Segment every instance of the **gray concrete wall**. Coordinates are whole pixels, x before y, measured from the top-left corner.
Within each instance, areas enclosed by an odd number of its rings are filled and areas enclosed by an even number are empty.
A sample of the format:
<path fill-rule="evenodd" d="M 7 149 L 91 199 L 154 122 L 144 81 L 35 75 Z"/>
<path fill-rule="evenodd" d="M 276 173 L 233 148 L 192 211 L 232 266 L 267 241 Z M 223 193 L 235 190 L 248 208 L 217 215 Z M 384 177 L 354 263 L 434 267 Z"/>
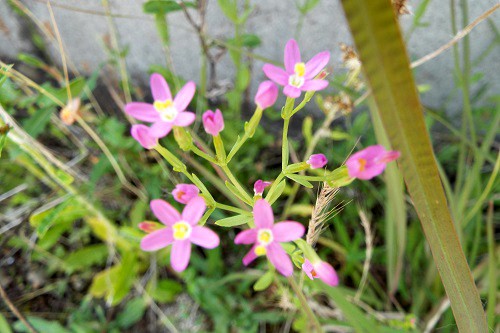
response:
<path fill-rule="evenodd" d="M 101 0 L 60 0 L 52 2 L 54 12 L 68 55 L 80 70 L 89 73 L 108 57 L 102 46 L 102 37 L 110 32 Z M 129 46 L 127 67 L 136 83 L 146 83 L 148 67 L 153 64 L 165 64 L 165 59 L 152 17 L 142 13 L 143 1 L 123 0 L 111 0 L 111 10 L 113 14 L 123 16 L 114 18 L 122 44 Z M 261 37 L 263 42 L 254 52 L 263 56 L 282 61 L 284 45 L 294 34 L 299 15 L 293 1 L 273 0 L 266 1 L 254 0 L 255 9 L 248 22 L 248 31 Z M 332 51 L 331 65 L 338 70 L 341 56 L 338 46 L 340 42 L 352 43 L 339 1 L 321 0 L 319 5 L 309 14 L 304 23 L 302 32 L 298 40 L 305 59 L 324 49 Z M 200 49 L 196 35 L 181 12 L 169 15 L 171 34 L 171 52 L 176 72 L 186 79 L 198 80 L 200 67 Z M 427 27 L 418 29 L 409 41 L 409 51 L 412 59 L 416 59 L 434 50 L 452 38 L 449 3 L 435 0 L 430 3 L 423 20 L 428 23 Z M 447 52 L 417 69 L 416 76 L 419 84 L 430 84 L 434 89 L 422 95 L 423 102 L 432 107 L 441 107 L 454 88 L 453 70 L 454 66 L 451 51 Z M 23 33 L 26 23 L 12 12 L 5 0 L 0 0 L 0 57 L 15 58 L 19 51 L 29 52 L 33 50 L 33 46 Z M 500 81 L 497 77 L 500 69 L 500 53 L 497 48 L 474 70 L 485 74 L 476 87 L 487 82 L 490 86 L 489 95 L 500 90 Z M 230 37 L 233 31 L 230 21 L 224 17 L 215 0 L 210 0 L 207 15 L 209 35 L 219 39 Z M 472 59 L 476 59 L 492 43 L 494 36 L 487 22 L 483 23 L 470 34 Z M 43 24 L 51 21 L 45 1 L 21 0 Z M 469 0 L 469 22 L 499 1 L 497 0 Z M 217 67 L 218 80 L 231 80 L 234 70 L 228 55 L 224 55 Z M 461 110 L 461 94 L 456 94 L 447 106 L 447 111 L 452 113 Z M 257 60 L 254 70 L 253 88 L 264 78 L 261 68 L 263 63 Z M 400 20 L 405 32 L 410 26 L 414 16 L 406 15 Z M 51 45 L 54 59 L 59 60 L 57 46 Z M 499 22 L 500 10 L 491 17 L 493 21 Z M 414 11 L 421 1 L 409 1 Z M 75 11 L 77 7 L 86 11 Z M 457 7 L 459 17 L 461 9 Z"/>

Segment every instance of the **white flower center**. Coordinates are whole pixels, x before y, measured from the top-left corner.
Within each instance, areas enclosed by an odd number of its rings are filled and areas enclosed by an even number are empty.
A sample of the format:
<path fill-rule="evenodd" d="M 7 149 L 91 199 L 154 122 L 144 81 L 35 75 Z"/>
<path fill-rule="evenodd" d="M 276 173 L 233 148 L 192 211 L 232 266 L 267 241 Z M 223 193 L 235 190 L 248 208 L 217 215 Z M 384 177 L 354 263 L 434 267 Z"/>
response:
<path fill-rule="evenodd" d="M 258 232 L 257 239 L 259 243 L 259 245 L 266 246 L 273 242 L 274 237 L 271 229 L 260 229 Z"/>
<path fill-rule="evenodd" d="M 172 122 L 177 116 L 179 112 L 178 111 L 173 104 L 172 100 L 167 100 L 165 101 L 155 101 L 153 105 L 157 112 L 159 113 L 162 120 L 168 122 Z"/>
<path fill-rule="evenodd" d="M 182 240 L 186 239 L 190 236 L 192 229 L 191 225 L 184 221 L 179 221 L 172 226 L 173 232 L 173 236 L 175 240 Z"/>
<path fill-rule="evenodd" d="M 303 85 L 305 81 L 304 77 L 306 69 L 305 67 L 305 63 L 301 62 L 300 63 L 296 63 L 294 67 L 294 74 L 289 76 L 289 82 L 288 80 L 289 85 L 299 88 Z"/>

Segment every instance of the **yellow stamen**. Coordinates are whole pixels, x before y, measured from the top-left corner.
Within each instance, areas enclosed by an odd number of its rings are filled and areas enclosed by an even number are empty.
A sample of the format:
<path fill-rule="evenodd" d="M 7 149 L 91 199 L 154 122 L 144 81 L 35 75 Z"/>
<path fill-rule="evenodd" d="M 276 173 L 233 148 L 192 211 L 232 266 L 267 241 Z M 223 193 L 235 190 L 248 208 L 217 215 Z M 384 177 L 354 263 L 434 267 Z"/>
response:
<path fill-rule="evenodd" d="M 265 246 L 266 245 L 270 244 L 273 240 L 273 235 L 271 230 L 269 229 L 260 229 L 258 233 L 257 240 L 258 238 L 259 243 Z"/>
<path fill-rule="evenodd" d="M 172 106 L 173 105 L 172 100 L 167 100 L 165 101 L 155 101 L 153 105 L 155 109 L 159 112 L 163 111 Z"/>
<path fill-rule="evenodd" d="M 367 162 L 368 161 L 362 158 L 360 158 L 358 159 L 359 167 L 359 171 L 364 171 L 366 167 Z"/>
<path fill-rule="evenodd" d="M 254 251 L 257 256 L 261 256 L 266 254 L 266 252 L 267 252 L 265 247 L 260 245 L 256 247 Z"/>
<path fill-rule="evenodd" d="M 302 77 L 305 75 L 305 63 L 301 62 L 300 63 L 296 63 L 294 67 L 294 71 L 297 76 Z"/>
<path fill-rule="evenodd" d="M 172 226 L 174 239 L 179 240 L 183 240 L 187 238 L 190 235 L 191 231 L 191 226 L 187 223 L 183 221 L 179 221 Z"/>

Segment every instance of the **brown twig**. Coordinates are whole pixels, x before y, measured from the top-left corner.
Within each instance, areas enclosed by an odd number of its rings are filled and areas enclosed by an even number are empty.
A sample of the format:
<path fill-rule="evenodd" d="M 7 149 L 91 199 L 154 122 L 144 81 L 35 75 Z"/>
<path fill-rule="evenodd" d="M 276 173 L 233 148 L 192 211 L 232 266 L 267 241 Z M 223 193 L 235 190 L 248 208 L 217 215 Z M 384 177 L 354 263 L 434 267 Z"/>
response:
<path fill-rule="evenodd" d="M 442 46 L 433 52 L 411 63 L 411 68 L 415 68 L 428 61 L 436 57 L 443 52 L 451 47 L 471 32 L 473 28 L 488 17 L 500 7 L 500 3 L 493 6 L 493 7 L 486 11 L 475 20 L 468 25 L 462 30 L 457 33 L 454 38 L 453 38 L 447 43 Z"/>
<path fill-rule="evenodd" d="M 15 306 L 11 301 L 3 287 L 0 282 L 0 296 L 12 312 L 26 327 L 31 333 L 37 333 L 37 332 L 33 326 L 28 322 L 24 316 Z"/>

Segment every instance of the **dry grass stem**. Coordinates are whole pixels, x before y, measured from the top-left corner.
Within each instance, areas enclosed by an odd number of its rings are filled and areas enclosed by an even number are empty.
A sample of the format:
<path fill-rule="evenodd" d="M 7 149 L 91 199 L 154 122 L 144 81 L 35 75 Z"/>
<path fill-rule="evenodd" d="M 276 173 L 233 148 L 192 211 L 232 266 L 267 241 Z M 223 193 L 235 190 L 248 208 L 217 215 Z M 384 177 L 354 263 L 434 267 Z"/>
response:
<path fill-rule="evenodd" d="M 355 301 L 359 301 L 367 281 L 368 275 L 370 268 L 371 259 L 373 254 L 373 235 L 371 230 L 370 223 L 364 211 L 360 210 L 358 212 L 361 220 L 361 224 L 365 232 L 366 255 L 365 260 L 363 265 L 363 269 L 361 281 L 358 289 L 354 297 Z"/>

